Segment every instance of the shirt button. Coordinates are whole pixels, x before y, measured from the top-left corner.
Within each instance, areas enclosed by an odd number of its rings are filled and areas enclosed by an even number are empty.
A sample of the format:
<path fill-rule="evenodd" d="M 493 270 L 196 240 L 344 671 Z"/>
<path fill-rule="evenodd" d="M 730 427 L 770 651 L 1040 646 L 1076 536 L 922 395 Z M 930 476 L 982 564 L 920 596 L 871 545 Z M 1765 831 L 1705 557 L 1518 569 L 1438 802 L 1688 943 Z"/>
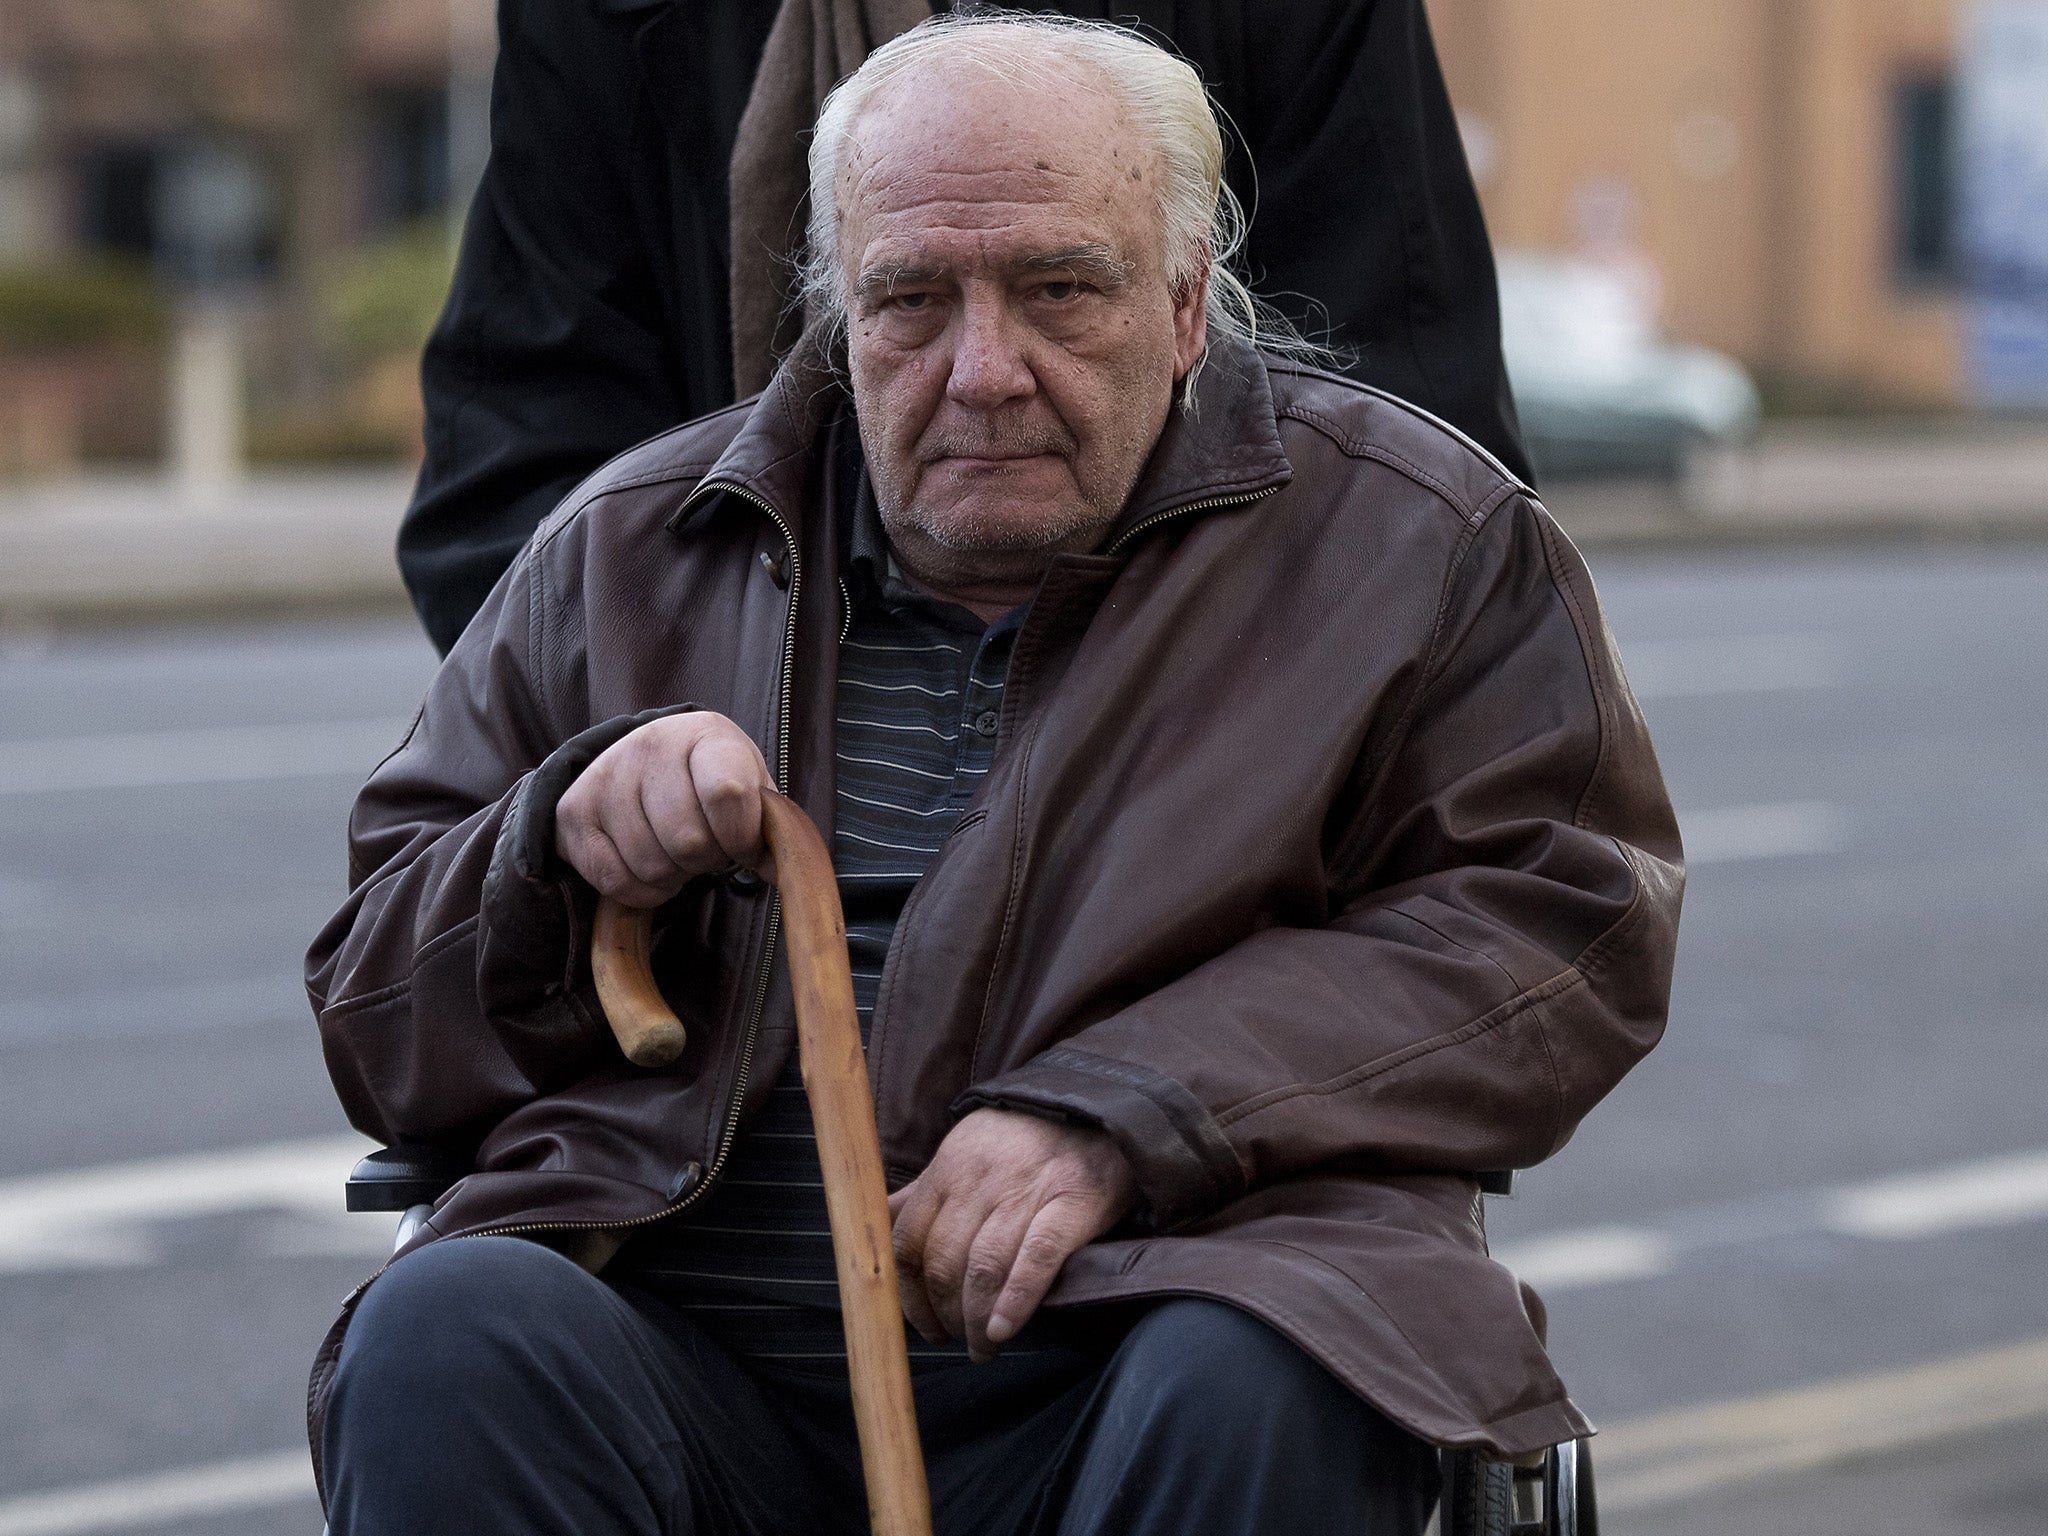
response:
<path fill-rule="evenodd" d="M 979 734 L 985 737 L 994 737 L 997 733 L 1000 718 L 996 711 L 987 710 L 980 713 L 973 722 L 973 729 Z"/>

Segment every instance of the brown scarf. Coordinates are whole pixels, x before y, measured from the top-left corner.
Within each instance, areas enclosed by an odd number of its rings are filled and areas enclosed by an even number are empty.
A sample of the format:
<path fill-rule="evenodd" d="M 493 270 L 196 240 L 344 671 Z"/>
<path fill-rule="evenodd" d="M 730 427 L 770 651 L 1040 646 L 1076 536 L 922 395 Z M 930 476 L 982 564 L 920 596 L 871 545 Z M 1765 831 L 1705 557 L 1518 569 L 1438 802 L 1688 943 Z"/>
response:
<path fill-rule="evenodd" d="M 784 0 L 771 30 L 738 131 L 730 169 L 730 285 L 734 380 L 738 396 L 745 397 L 765 387 L 780 356 L 794 344 L 803 322 L 792 304 L 794 258 L 802 250 L 808 217 L 808 133 L 830 89 L 861 66 L 871 52 L 931 15 L 929 0 Z"/>

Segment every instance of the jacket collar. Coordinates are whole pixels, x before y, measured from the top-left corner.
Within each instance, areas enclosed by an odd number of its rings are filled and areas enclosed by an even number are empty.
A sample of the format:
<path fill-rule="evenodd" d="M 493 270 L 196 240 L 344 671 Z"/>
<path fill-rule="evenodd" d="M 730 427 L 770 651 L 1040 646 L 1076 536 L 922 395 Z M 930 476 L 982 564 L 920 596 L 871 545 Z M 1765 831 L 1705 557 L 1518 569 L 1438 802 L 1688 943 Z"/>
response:
<path fill-rule="evenodd" d="M 1229 504 L 1274 490 L 1292 478 L 1292 468 L 1281 443 L 1270 378 L 1262 357 L 1254 348 L 1232 337 L 1212 338 L 1189 405 L 1175 404 L 1135 489 L 1104 547 L 1110 549 L 1151 521 L 1207 503 Z"/>
<path fill-rule="evenodd" d="M 749 498 L 765 502 L 791 531 L 803 524 L 803 488 L 825 424 L 849 399 L 823 348 L 808 332 L 751 404 L 740 403 L 746 413 L 743 424 L 669 523 L 671 530 L 689 532 L 717 501 L 716 492 L 737 490 Z"/>
<path fill-rule="evenodd" d="M 1259 352 L 1235 338 L 1212 339 L 1191 405 L 1175 404 L 1132 495 L 1104 545 L 1108 551 L 1152 521 L 1206 504 L 1225 505 L 1251 499 L 1287 483 L 1293 472 L 1281 442 L 1269 375 Z M 767 504 L 793 531 L 804 522 L 803 494 L 823 425 L 850 403 L 838 373 L 814 338 L 806 336 L 748 410 L 744 424 L 669 525 L 686 531 L 715 499 L 715 491 L 736 489 Z"/>

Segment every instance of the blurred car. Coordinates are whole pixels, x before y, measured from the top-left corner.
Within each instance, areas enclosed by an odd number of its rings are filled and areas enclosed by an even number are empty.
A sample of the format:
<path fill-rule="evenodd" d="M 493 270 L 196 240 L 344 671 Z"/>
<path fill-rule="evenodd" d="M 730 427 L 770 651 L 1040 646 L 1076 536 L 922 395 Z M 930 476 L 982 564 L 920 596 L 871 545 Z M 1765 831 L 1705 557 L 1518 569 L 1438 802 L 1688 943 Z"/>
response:
<path fill-rule="evenodd" d="M 1505 358 L 1527 446 L 1541 475 L 1547 478 L 1650 476 L 1684 480 L 1697 475 L 1703 462 L 1746 447 L 1754 437 L 1760 413 L 1759 392 L 1738 362 L 1706 348 L 1670 344 L 1658 337 L 1651 305 L 1626 271 L 1587 259 L 1505 250 L 1498 261 Z"/>

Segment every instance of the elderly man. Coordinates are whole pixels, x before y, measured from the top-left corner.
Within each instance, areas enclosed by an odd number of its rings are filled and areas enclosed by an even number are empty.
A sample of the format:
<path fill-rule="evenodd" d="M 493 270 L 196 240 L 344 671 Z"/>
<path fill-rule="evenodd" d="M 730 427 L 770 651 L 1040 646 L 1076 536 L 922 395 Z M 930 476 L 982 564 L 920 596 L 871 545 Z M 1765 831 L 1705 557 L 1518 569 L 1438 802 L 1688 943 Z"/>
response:
<path fill-rule="evenodd" d="M 1661 1031 L 1678 899 L 1677 837 L 1654 760 L 1579 560 L 1523 486 L 1458 434 L 1394 399 L 1246 345 L 1249 301 L 1225 267 L 1218 130 L 1190 70 L 1115 28 L 993 17 L 929 23 L 880 51 L 826 104 L 812 149 L 811 336 L 760 399 L 674 431 L 608 465 L 544 525 L 436 678 L 414 732 L 365 789 L 351 828 L 353 897 L 314 948 L 309 974 L 338 1091 L 364 1131 L 473 1149 L 477 1163 L 410 1250 L 354 1302 L 314 1370 L 314 1434 L 335 1531 L 854 1532 L 864 1522 L 809 1120 L 794 1076 L 775 902 L 759 881 L 761 794 L 782 786 L 830 830 L 889 1172 L 936 1517 L 946 1532 L 1420 1532 L 1435 1491 L 1431 1440 L 1516 1453 L 1585 1431 L 1544 1357 L 1532 1299 L 1485 1257 L 1470 1171 L 1545 1157 Z M 691 1042 L 672 1069 L 627 1065 L 589 995 L 586 924 L 597 892 L 659 911 L 656 965 Z"/>
<path fill-rule="evenodd" d="M 428 634 L 445 654 L 545 514 L 603 461 L 649 436 L 760 390 L 773 368 L 788 257 L 802 250 L 803 150 L 823 95 L 879 45 L 952 0 L 497 0 L 498 55 L 493 88 L 490 161 L 472 201 L 454 284 L 422 363 L 425 461 L 398 539 L 398 560 Z M 1168 38 L 1212 85 L 1240 140 L 1224 174 L 1253 212 L 1244 253 L 1290 314 L 1340 346 L 1344 370 L 1425 406 L 1479 440 L 1518 473 L 1526 463 L 1503 368 L 1491 251 L 1421 0 L 1014 0 L 1025 8 L 1096 20 L 1136 16 Z"/>

